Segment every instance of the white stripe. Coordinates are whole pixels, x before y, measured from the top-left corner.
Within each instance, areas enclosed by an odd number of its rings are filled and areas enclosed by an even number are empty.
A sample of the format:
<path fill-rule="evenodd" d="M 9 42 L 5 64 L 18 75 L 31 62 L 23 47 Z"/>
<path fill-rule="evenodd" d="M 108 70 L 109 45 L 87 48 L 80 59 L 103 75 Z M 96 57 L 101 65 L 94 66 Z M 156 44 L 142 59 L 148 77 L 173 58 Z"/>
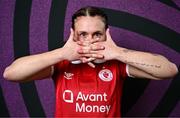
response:
<path fill-rule="evenodd" d="M 128 77 L 135 78 L 134 76 L 130 75 L 129 70 L 129 66 L 130 65 L 126 64 L 126 72 L 128 76 Z"/>
<path fill-rule="evenodd" d="M 81 60 L 75 60 L 70 62 L 73 64 L 80 64 L 81 62 Z"/>

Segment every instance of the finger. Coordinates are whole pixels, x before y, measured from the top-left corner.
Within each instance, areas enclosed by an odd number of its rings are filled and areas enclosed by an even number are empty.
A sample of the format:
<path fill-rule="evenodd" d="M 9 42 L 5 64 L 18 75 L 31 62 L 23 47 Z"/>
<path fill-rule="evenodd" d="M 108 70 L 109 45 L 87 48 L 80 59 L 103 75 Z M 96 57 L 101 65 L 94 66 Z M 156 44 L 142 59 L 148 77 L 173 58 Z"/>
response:
<path fill-rule="evenodd" d="M 95 54 L 100 52 L 106 48 L 104 47 L 90 47 L 92 48 L 86 47 L 88 48 L 84 47 L 79 49 L 76 51 L 80 54 Z"/>
<path fill-rule="evenodd" d="M 93 68 L 95 68 L 95 66 L 92 62 L 88 62 L 88 65 Z"/>
<path fill-rule="evenodd" d="M 84 63 L 88 62 L 86 57 L 80 57 L 81 62 Z"/>
<path fill-rule="evenodd" d="M 92 51 L 104 50 L 106 48 L 104 46 L 97 44 L 92 44 L 90 48 Z"/>
<path fill-rule="evenodd" d="M 87 63 L 92 61 L 96 59 L 94 58 L 92 58 L 80 57 L 80 61 L 83 63 Z"/>
<path fill-rule="evenodd" d="M 70 31 L 70 35 L 68 40 L 69 40 L 73 41 L 74 39 L 74 31 L 71 27 Z"/>
<path fill-rule="evenodd" d="M 78 41 L 77 44 L 81 46 L 88 46 L 92 43 L 89 41 Z"/>
<path fill-rule="evenodd" d="M 86 52 L 89 53 L 91 52 L 89 51 L 93 51 L 104 50 L 105 48 L 105 46 L 98 44 L 92 44 L 88 46 L 80 46 L 79 49 L 79 53 L 86 53 Z M 84 52 L 83 51 L 84 49 L 86 51 Z"/>
<path fill-rule="evenodd" d="M 87 48 L 83 47 L 79 49 L 76 51 L 80 54 L 86 54 L 91 52 L 90 48 Z"/>
<path fill-rule="evenodd" d="M 88 46 L 92 44 L 96 44 L 101 41 L 98 40 L 100 39 L 95 39 L 91 40 L 90 41 L 88 40 L 79 40 L 77 43 L 82 46 Z"/>
<path fill-rule="evenodd" d="M 82 57 L 82 63 L 86 63 L 90 62 L 90 60 L 89 62 L 90 58 Z"/>
<path fill-rule="evenodd" d="M 80 49 L 76 51 L 80 54 L 95 54 L 99 52 L 101 50 L 96 50 L 84 49 Z"/>
<path fill-rule="evenodd" d="M 90 41 L 91 44 L 101 41 L 99 40 L 101 39 L 97 38 Z"/>
<path fill-rule="evenodd" d="M 97 58 L 93 58 L 91 57 L 87 59 L 89 62 L 93 61 Z"/>
<path fill-rule="evenodd" d="M 85 57 L 89 57 L 94 58 L 102 59 L 104 56 L 100 54 L 81 54 L 81 56 Z"/>

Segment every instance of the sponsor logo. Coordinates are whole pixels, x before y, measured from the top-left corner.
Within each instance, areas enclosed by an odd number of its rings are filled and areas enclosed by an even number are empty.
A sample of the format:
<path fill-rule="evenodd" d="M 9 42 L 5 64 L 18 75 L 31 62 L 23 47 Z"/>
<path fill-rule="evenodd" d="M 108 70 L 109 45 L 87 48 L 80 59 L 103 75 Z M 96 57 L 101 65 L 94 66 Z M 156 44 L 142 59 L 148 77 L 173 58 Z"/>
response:
<path fill-rule="evenodd" d="M 72 77 L 75 75 L 72 73 L 70 73 L 64 72 L 64 77 L 69 80 L 73 78 Z"/>
<path fill-rule="evenodd" d="M 69 90 L 65 90 L 63 93 L 63 100 L 68 103 L 73 103 L 73 95 L 72 91 Z"/>
<path fill-rule="evenodd" d="M 99 74 L 98 74 L 100 79 L 107 82 L 112 80 L 113 79 L 113 75 L 111 71 L 108 69 L 104 69 L 100 71 Z"/>
<path fill-rule="evenodd" d="M 101 93 L 95 94 L 97 93 L 89 94 L 85 94 L 80 91 L 80 93 L 79 91 L 77 95 L 74 99 L 73 92 L 70 90 L 65 90 L 63 93 L 63 100 L 67 103 L 74 103 L 75 107 L 75 111 L 78 112 L 99 112 L 103 113 L 103 112 L 107 114 L 109 113 L 111 107 L 112 106 L 104 103 L 107 102 L 107 94 L 105 93 Z M 98 102 L 96 103 L 104 102 L 101 104 L 94 104 L 94 102 Z M 90 103 L 93 102 L 93 104 Z M 79 102 L 80 100 L 80 104 Z"/>

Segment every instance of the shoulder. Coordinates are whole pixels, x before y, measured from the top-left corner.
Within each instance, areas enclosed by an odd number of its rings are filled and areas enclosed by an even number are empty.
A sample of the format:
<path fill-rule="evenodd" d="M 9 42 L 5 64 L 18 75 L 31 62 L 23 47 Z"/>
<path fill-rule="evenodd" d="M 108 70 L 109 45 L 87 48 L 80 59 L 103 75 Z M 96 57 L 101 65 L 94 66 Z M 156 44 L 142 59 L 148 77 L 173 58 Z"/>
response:
<path fill-rule="evenodd" d="M 63 69 L 68 67 L 70 64 L 71 63 L 67 60 L 62 60 L 64 61 L 61 61 L 57 63 L 54 65 L 54 69 L 55 71 L 59 71 Z"/>

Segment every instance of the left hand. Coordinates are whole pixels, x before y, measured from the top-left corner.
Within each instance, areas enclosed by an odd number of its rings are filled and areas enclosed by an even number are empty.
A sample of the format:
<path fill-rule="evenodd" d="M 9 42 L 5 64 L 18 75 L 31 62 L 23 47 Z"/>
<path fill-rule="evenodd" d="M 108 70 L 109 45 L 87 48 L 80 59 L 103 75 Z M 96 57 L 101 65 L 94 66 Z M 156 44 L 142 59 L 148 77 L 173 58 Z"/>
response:
<path fill-rule="evenodd" d="M 118 47 L 112 39 L 111 35 L 110 34 L 109 29 L 107 29 L 106 32 L 106 41 L 102 42 L 98 42 L 106 48 L 103 50 L 98 51 L 100 52 L 100 55 L 101 53 L 104 57 L 104 59 L 105 61 L 112 60 L 116 58 L 116 53 L 118 49 Z"/>

